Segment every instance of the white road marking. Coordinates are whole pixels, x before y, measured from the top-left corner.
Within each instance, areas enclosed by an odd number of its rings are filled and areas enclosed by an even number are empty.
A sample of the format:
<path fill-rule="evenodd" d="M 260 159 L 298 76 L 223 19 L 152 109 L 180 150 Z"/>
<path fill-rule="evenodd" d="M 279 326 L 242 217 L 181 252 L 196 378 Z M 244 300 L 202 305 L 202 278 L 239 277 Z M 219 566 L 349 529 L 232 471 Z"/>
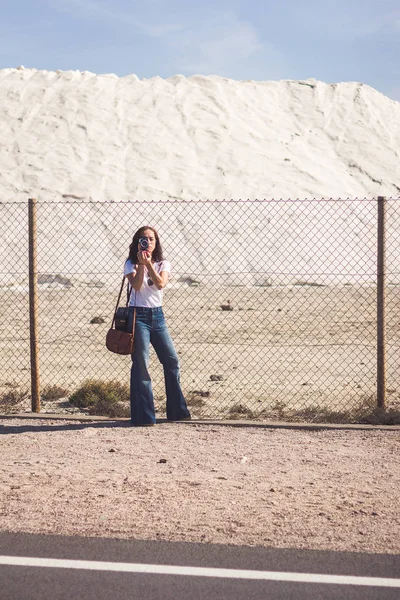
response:
<path fill-rule="evenodd" d="M 0 556 L 0 565 L 36 567 L 73 569 L 122 572 L 152 574 L 176 575 L 187 576 L 224 578 L 298 582 L 303 583 L 317 583 L 347 585 L 385 587 L 400 588 L 400 579 L 375 577 L 347 576 L 338 575 L 268 571 L 249 570 L 218 568 L 209 568 L 186 566 L 179 566 L 151 564 L 108 562 L 43 558 L 12 556 Z"/>

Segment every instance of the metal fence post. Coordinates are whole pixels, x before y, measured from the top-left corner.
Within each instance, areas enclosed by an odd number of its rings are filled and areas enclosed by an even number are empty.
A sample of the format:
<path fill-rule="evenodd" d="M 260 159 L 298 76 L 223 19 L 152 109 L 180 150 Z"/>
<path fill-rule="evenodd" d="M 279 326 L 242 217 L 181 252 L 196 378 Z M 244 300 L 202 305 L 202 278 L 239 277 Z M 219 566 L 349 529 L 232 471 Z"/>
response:
<path fill-rule="evenodd" d="M 385 343 L 386 339 L 385 322 L 385 272 L 386 268 L 385 261 L 386 240 L 385 235 L 385 223 L 386 197 L 379 195 L 378 200 L 377 246 L 377 407 L 385 410 L 386 402 Z"/>
<path fill-rule="evenodd" d="M 31 197 L 28 201 L 29 229 L 29 300 L 30 322 L 30 351 L 31 373 L 31 404 L 32 412 L 40 413 L 40 379 L 39 364 L 38 341 L 38 301 L 37 278 L 37 244 L 36 211 L 36 199 Z"/>

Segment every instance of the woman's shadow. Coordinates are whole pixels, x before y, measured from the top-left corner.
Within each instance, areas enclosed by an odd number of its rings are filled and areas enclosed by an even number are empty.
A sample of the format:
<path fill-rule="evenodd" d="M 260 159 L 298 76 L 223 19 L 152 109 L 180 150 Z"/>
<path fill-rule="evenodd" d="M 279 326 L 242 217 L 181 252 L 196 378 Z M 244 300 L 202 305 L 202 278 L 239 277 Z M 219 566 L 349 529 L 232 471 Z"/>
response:
<path fill-rule="evenodd" d="M 31 432 L 44 432 L 67 431 L 73 431 L 91 428 L 104 428 L 108 429 L 123 428 L 130 428 L 135 429 L 129 419 L 111 419 L 104 421 L 96 421 L 82 420 L 82 422 L 62 424 L 50 424 L 46 425 L 40 424 L 37 425 L 31 424 L 24 425 L 0 424 L 0 435 L 9 434 L 15 434 Z M 0 418 L 2 420 L 11 419 L 9 420 L 24 419 L 31 420 L 36 417 L 17 415 L 19 416 L 2 415 Z M 167 419 L 162 419 L 157 419 L 157 424 L 168 423 Z M 54 420 L 58 419 L 54 416 Z"/>

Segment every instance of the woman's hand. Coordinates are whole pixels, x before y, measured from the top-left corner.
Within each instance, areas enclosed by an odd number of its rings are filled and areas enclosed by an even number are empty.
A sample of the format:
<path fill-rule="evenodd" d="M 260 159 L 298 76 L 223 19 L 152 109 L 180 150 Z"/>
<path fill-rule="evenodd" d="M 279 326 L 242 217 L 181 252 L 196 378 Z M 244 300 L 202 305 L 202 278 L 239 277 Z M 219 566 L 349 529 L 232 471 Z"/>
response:
<path fill-rule="evenodd" d="M 138 262 L 143 265 L 148 266 L 151 264 L 151 255 L 149 252 L 143 251 L 139 251 L 137 254 Z"/>

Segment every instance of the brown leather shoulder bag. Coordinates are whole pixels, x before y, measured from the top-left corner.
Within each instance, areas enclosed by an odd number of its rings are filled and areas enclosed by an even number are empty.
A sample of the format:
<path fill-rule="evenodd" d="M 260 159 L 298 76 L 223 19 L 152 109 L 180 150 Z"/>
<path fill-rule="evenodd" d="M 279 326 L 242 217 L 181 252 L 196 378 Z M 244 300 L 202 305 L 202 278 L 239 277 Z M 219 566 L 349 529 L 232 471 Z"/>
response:
<path fill-rule="evenodd" d="M 127 298 L 125 310 L 122 308 L 118 309 L 119 304 L 125 281 L 125 275 L 122 280 L 120 291 L 118 297 L 117 304 L 115 309 L 111 326 L 107 333 L 106 340 L 106 345 L 107 349 L 114 353 L 125 355 L 132 354 L 134 350 L 134 336 L 136 317 L 136 308 L 133 309 L 132 331 L 128 331 L 126 328 L 128 324 L 129 308 L 128 306 L 130 294 L 128 285 L 127 292 Z M 118 329 L 116 325 L 116 320 L 118 324 Z"/>

